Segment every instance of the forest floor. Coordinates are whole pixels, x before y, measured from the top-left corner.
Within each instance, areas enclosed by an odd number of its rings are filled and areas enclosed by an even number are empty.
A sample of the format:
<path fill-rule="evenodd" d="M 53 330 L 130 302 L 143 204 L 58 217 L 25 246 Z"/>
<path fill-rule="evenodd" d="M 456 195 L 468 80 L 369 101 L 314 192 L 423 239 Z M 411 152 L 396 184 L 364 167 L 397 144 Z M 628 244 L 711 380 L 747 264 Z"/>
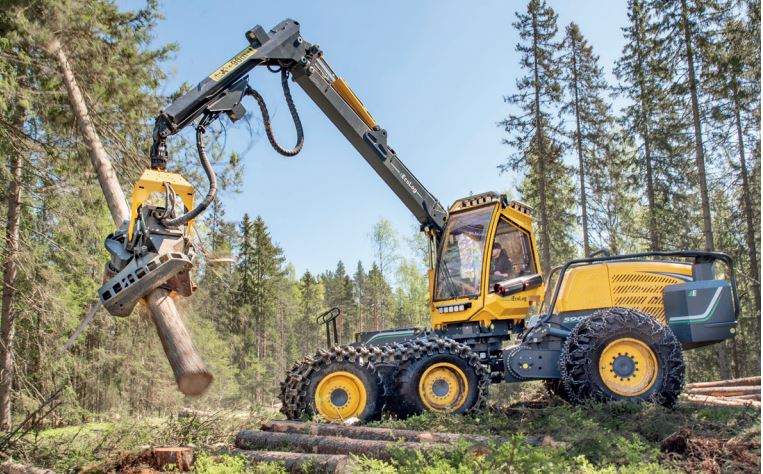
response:
<path fill-rule="evenodd" d="M 483 435 L 498 435 L 507 439 L 506 443 L 476 450 L 465 443 L 444 451 L 432 449 L 422 452 L 409 452 L 393 448 L 393 460 L 386 462 L 359 457 L 355 462 L 360 472 L 405 473 L 531 472 L 630 473 L 695 472 L 761 472 L 760 412 L 752 408 L 711 408 L 681 403 L 675 411 L 656 406 L 621 403 L 571 406 L 542 393 L 538 387 L 533 387 L 504 404 L 494 406 L 489 412 L 478 417 L 451 416 L 426 414 L 404 420 L 384 419 L 371 426 Z M 51 468 L 58 472 L 154 472 L 142 468 L 143 454 L 148 446 L 193 446 L 195 453 L 195 473 L 277 473 L 286 472 L 277 464 L 247 465 L 244 459 L 224 452 L 232 446 L 235 435 L 241 429 L 256 429 L 265 420 L 273 417 L 272 409 L 249 413 L 225 411 L 201 415 L 142 418 L 125 418 L 33 432 L 18 440 L 11 453 L 15 462 Z M 544 438 L 543 446 L 529 446 L 524 441 L 529 437 Z"/>

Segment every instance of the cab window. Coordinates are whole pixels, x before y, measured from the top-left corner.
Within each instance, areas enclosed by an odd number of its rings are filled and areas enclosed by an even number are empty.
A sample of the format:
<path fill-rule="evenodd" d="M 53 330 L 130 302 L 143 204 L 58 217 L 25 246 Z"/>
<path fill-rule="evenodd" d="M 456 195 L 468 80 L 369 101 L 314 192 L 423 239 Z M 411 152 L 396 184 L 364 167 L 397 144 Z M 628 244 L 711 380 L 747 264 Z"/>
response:
<path fill-rule="evenodd" d="M 505 220 L 501 219 L 496 230 L 496 236 L 490 252 L 490 276 L 489 287 L 492 293 L 494 284 L 515 278 L 536 273 L 533 257 L 528 235 L 523 232 Z"/>
<path fill-rule="evenodd" d="M 464 212 L 451 215 L 443 240 L 440 260 L 437 267 L 437 276 L 435 282 L 435 300 L 440 300 L 464 297 L 472 297 L 480 294 L 481 281 L 486 239 L 491 217 L 495 206 L 487 206 Z"/>

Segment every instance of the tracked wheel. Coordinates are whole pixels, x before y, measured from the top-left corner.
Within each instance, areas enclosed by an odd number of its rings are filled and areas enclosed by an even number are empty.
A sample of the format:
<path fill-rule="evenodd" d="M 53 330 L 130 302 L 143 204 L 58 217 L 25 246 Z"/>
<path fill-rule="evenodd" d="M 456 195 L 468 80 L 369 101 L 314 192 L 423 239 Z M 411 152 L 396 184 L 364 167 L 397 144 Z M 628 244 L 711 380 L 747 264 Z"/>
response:
<path fill-rule="evenodd" d="M 306 357 L 292 367 L 281 386 L 282 412 L 290 419 L 297 419 L 319 415 L 332 422 L 341 422 L 350 418 L 356 418 L 365 422 L 379 417 L 383 406 L 381 380 L 374 367 L 374 363 L 381 360 L 385 354 L 381 349 L 371 346 L 337 346 L 327 350 L 319 350 L 314 356 Z"/>
<path fill-rule="evenodd" d="M 489 374 L 479 361 L 479 357 L 467 346 L 448 338 L 429 337 L 410 340 L 393 346 L 401 358 L 390 393 L 388 408 L 400 417 L 405 417 L 427 411 L 444 413 L 467 414 L 480 412 L 485 408 L 490 380 Z"/>
<path fill-rule="evenodd" d="M 608 308 L 594 313 L 576 327 L 566 341 L 560 362 L 563 385 L 572 402 L 623 400 L 651 401 L 668 406 L 674 405 L 683 387 L 685 369 L 680 344 L 670 328 L 648 315 L 629 308 Z"/>

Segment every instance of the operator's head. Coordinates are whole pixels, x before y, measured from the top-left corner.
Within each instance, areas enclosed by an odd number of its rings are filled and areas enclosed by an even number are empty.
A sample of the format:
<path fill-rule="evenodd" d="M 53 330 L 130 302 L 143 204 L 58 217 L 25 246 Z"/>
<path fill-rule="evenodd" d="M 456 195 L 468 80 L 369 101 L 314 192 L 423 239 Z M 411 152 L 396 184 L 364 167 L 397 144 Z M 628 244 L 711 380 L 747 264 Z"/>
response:
<path fill-rule="evenodd" d="M 498 257 L 498 256 L 501 252 L 503 249 L 499 242 L 495 241 L 493 244 L 492 251 L 492 256 L 493 258 Z"/>

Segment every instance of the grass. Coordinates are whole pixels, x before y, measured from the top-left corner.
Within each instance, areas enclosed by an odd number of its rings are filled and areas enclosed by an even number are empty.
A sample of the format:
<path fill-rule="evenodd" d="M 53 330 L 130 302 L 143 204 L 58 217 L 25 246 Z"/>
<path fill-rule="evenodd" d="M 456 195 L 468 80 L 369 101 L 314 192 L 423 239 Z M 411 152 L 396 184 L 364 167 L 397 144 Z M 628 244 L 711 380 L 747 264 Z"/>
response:
<path fill-rule="evenodd" d="M 555 399 L 538 403 L 522 403 L 494 408 L 486 414 L 474 418 L 437 415 L 429 413 L 403 420 L 387 419 L 374 424 L 383 427 L 493 435 L 509 438 L 506 443 L 494 447 L 479 463 L 465 451 L 443 453 L 431 462 L 442 463 L 443 459 L 458 460 L 453 466 L 438 472 L 459 472 L 459 466 L 468 465 L 473 469 L 467 472 L 488 472 L 504 459 L 513 459 L 515 468 L 502 467 L 495 472 L 655 472 L 692 471 L 698 469 L 725 472 L 760 472 L 760 413 L 752 408 L 702 408 L 682 404 L 675 410 L 649 404 L 619 403 L 571 406 Z M 427 461 L 408 456 L 397 458 L 390 465 L 397 472 L 426 472 Z M 662 444 L 665 439 L 676 432 L 689 433 L 688 447 L 680 449 Z M 546 438 L 548 447 L 528 447 L 524 442 L 525 437 Z M 482 471 L 482 465 L 490 466 Z"/>
<path fill-rule="evenodd" d="M 700 408 L 683 404 L 673 411 L 660 406 L 620 403 L 574 406 L 546 397 L 536 402 L 521 401 L 539 398 L 539 392 L 531 386 L 517 402 L 494 407 L 484 415 L 473 417 L 426 414 L 402 420 L 386 418 L 371 425 L 384 427 L 499 436 L 503 441 L 485 446 L 472 446 L 463 442 L 445 451 L 431 449 L 424 452 L 410 452 L 392 446 L 393 461 L 385 462 L 360 457 L 356 460 L 359 472 L 400 473 L 407 474 L 494 472 L 521 473 L 643 473 L 656 474 L 679 471 L 760 472 L 760 414 L 754 409 L 726 408 Z M 127 419 L 45 430 L 29 434 L 17 443 L 13 456 L 16 461 L 53 469 L 57 472 L 107 472 L 139 463 L 141 452 L 148 446 L 194 446 L 196 454 L 195 472 L 210 474 L 279 474 L 286 471 L 278 463 L 250 466 L 240 457 L 218 454 L 219 448 L 229 447 L 238 429 L 258 426 L 264 416 L 220 412 L 207 416 Z M 682 433 L 678 442 L 666 445 L 663 441 L 675 433 Z M 545 440 L 541 446 L 528 446 L 527 437 Z"/>

